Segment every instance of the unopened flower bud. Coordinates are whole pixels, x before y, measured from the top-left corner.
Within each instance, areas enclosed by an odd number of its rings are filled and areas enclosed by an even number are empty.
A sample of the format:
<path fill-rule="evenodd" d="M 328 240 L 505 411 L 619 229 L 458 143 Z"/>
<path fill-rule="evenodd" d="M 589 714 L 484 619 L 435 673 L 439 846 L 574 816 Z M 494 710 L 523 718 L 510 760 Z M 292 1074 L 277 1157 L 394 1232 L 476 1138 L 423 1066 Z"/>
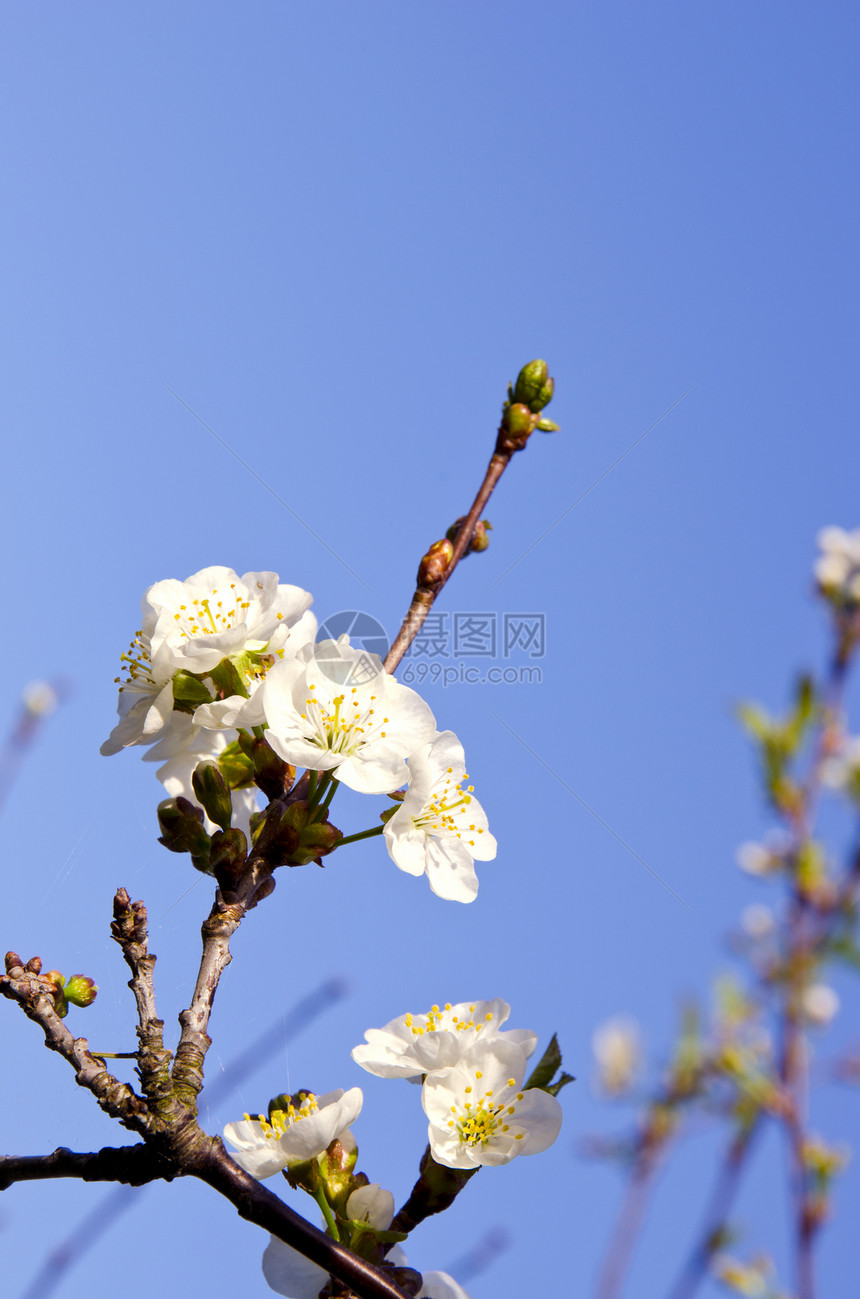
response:
<path fill-rule="evenodd" d="M 41 973 L 42 965 L 41 957 L 35 956 L 28 961 L 25 968 L 26 972 L 38 975 Z"/>
<path fill-rule="evenodd" d="M 352 1221 L 363 1223 L 378 1231 L 387 1231 L 393 1219 L 395 1206 L 393 1194 L 376 1183 L 362 1186 L 352 1192 L 346 1204 L 346 1217 Z"/>
<path fill-rule="evenodd" d="M 204 871 L 208 870 L 210 838 L 203 825 L 204 811 L 183 796 L 162 801 L 157 808 L 159 824 L 162 833 L 159 841 L 172 852 L 189 852 L 196 868 Z"/>
<path fill-rule="evenodd" d="M 548 376 L 548 365 L 542 360 L 535 360 L 526 365 L 520 372 L 513 390 L 512 399 L 514 403 L 521 403 L 527 406 L 531 412 L 537 412 L 544 408 L 552 399 L 554 388 L 554 380 Z"/>
<path fill-rule="evenodd" d="M 67 1000 L 72 1004 L 82 1008 L 91 1005 L 97 996 L 98 988 L 90 977 L 78 974 L 70 976 L 65 986 L 64 993 Z"/>
<path fill-rule="evenodd" d="M 245 833 L 236 828 L 229 828 L 223 831 L 216 831 L 211 840 L 209 859 L 209 869 L 222 888 L 235 884 L 245 867 L 248 849 Z"/>
<path fill-rule="evenodd" d="M 192 775 L 192 786 L 196 796 L 211 821 L 225 831 L 230 828 L 232 819 L 232 804 L 229 786 L 224 776 L 217 765 L 211 762 L 204 762 L 197 766 Z"/>
<path fill-rule="evenodd" d="M 484 519 L 477 522 L 469 545 L 466 550 L 467 554 L 473 552 L 480 553 L 487 549 L 490 543 L 488 531 L 493 530 L 489 520 Z M 446 533 L 446 538 L 455 545 L 461 528 L 467 516 L 461 516 L 449 528 Z"/>
<path fill-rule="evenodd" d="M 23 973 L 24 963 L 19 955 L 15 952 L 10 950 L 5 957 L 5 967 L 7 974 L 11 974 L 18 969 Z"/>
<path fill-rule="evenodd" d="M 239 737 L 237 743 L 242 753 L 252 765 L 252 778 L 258 787 L 270 800 L 282 797 L 289 792 L 295 781 L 296 771 L 295 767 L 285 762 L 273 751 L 264 737 L 260 738 L 243 732 Z M 219 758 L 219 765 L 229 778 L 229 773 L 225 770 L 223 753 Z"/>
<path fill-rule="evenodd" d="M 453 556 L 454 547 L 449 539 L 445 538 L 432 544 L 420 562 L 417 579 L 418 587 L 434 587 L 443 579 Z"/>

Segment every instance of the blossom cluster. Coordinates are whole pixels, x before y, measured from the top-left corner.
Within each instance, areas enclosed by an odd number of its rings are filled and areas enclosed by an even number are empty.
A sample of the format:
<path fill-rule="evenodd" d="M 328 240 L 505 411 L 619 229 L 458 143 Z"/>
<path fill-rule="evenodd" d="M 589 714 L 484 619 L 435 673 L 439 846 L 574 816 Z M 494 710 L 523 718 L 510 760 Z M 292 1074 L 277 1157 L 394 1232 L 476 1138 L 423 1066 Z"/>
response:
<path fill-rule="evenodd" d="M 364 1044 L 353 1049 L 353 1059 L 371 1074 L 387 1078 L 404 1078 L 422 1085 L 422 1105 L 428 1120 L 428 1139 L 435 1162 L 457 1170 L 504 1164 L 517 1155 L 542 1152 L 554 1142 L 560 1130 L 562 1112 L 558 1099 L 539 1088 L 523 1089 L 527 1061 L 536 1047 L 537 1035 L 525 1030 L 501 1030 L 511 1011 L 508 1004 L 498 999 L 433 1007 L 425 1015 L 406 1013 L 380 1029 L 367 1030 Z"/>
<path fill-rule="evenodd" d="M 249 572 L 240 577 L 231 569 L 214 565 L 181 582 L 172 578 L 149 587 L 142 600 L 142 624 L 124 655 L 119 685 L 119 720 L 101 750 L 109 755 L 131 746 L 146 746 L 168 795 L 194 800 L 192 777 L 199 763 L 218 763 L 240 734 L 264 734 L 270 748 L 283 762 L 307 770 L 333 794 L 338 783 L 368 795 L 389 795 L 395 799 L 378 828 L 396 865 L 407 874 L 427 875 L 432 890 L 443 898 L 467 902 L 476 896 L 478 885 L 473 862 L 493 859 L 497 847 L 468 776 L 462 747 L 452 731 L 438 732 L 432 710 L 418 694 L 386 673 L 380 658 L 350 644 L 348 637 L 315 643 L 317 628 L 310 592 L 280 582 L 275 572 Z M 232 789 L 232 824 L 249 835 L 258 792 L 251 780 Z M 207 819 L 204 826 L 210 834 L 216 827 Z"/>
<path fill-rule="evenodd" d="M 561 1131 L 561 1106 L 552 1091 L 524 1084 L 527 1063 L 538 1041 L 531 1030 L 504 1029 L 511 1007 L 500 999 L 434 1006 L 424 1014 L 406 1013 L 383 1027 L 365 1032 L 365 1043 L 353 1049 L 353 1059 L 367 1071 L 381 1078 L 401 1078 L 421 1085 L 431 1153 L 437 1164 L 468 1171 L 507 1163 L 517 1155 L 547 1150 Z M 336 1209 L 341 1229 L 353 1246 L 366 1232 L 376 1236 L 389 1264 L 404 1265 L 405 1257 L 391 1244 L 405 1237 L 388 1231 L 394 1219 L 394 1195 L 361 1174 L 352 1177 L 358 1150 L 350 1125 L 357 1119 L 363 1100 L 360 1088 L 321 1094 L 302 1092 L 272 1101 L 268 1115 L 228 1124 L 223 1131 L 233 1158 L 248 1174 L 263 1179 L 283 1171 L 290 1181 Z M 290 1299 L 316 1299 L 328 1280 L 325 1271 L 274 1237 L 262 1257 L 264 1277 L 272 1289 Z M 427 1299 L 469 1299 L 463 1290 L 447 1274 L 427 1272 L 418 1295 Z M 334 1184 L 328 1187 L 333 1166 Z"/>

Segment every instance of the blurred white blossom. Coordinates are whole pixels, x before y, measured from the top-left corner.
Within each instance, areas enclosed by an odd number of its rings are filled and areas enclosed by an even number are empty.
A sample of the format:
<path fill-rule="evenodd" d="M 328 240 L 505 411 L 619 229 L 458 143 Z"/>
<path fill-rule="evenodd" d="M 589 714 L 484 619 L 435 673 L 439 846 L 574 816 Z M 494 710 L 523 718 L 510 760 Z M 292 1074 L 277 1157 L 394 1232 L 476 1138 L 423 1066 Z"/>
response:
<path fill-rule="evenodd" d="M 620 1094 L 630 1089 L 634 1082 L 641 1066 L 641 1047 L 639 1027 L 635 1020 L 619 1017 L 610 1019 L 596 1029 L 592 1038 L 592 1047 L 598 1066 L 598 1081 L 603 1090 L 612 1095 Z"/>
<path fill-rule="evenodd" d="M 804 990 L 802 997 L 802 1005 L 804 1014 L 808 1022 L 818 1027 L 827 1027 L 838 1013 L 840 1002 L 837 993 L 828 985 L 821 983 L 811 985 Z"/>
<path fill-rule="evenodd" d="M 754 903 L 744 908 L 740 918 L 741 928 L 748 937 L 755 939 L 760 939 L 773 932 L 775 925 L 775 918 L 773 912 L 765 905 Z"/>
<path fill-rule="evenodd" d="M 832 525 L 820 531 L 817 539 L 821 554 L 814 565 L 814 574 L 819 587 L 825 594 L 841 603 L 860 603 L 860 528 L 850 532 Z"/>
<path fill-rule="evenodd" d="M 739 867 L 748 874 L 759 877 L 765 877 L 778 871 L 784 867 L 787 844 L 781 835 L 775 834 L 763 842 L 749 841 L 741 844 L 737 851 L 736 858 Z"/>

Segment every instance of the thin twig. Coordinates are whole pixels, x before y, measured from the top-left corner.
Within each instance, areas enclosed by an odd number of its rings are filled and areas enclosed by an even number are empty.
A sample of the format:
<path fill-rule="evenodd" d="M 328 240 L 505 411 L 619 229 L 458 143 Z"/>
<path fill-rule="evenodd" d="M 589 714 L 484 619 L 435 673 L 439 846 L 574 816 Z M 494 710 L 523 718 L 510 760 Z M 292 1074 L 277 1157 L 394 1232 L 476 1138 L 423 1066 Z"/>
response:
<path fill-rule="evenodd" d="M 616 1224 L 605 1253 L 604 1260 L 595 1291 L 595 1299 L 615 1299 L 620 1293 L 643 1222 L 658 1161 L 657 1151 L 646 1153 L 637 1163 L 633 1170 Z"/>
<path fill-rule="evenodd" d="M 8 953 L 6 960 L 6 974 L 0 977 L 0 994 L 17 1002 L 26 1015 L 43 1029 L 46 1047 L 61 1054 L 73 1068 L 77 1083 L 91 1092 L 101 1108 L 125 1126 L 144 1136 L 157 1130 L 157 1122 L 149 1112 L 145 1101 L 127 1085 L 120 1082 L 108 1072 L 103 1062 L 90 1054 L 87 1039 L 74 1037 L 58 1014 L 49 980 L 24 968 L 16 953 Z"/>
<path fill-rule="evenodd" d="M 163 1048 L 163 1022 L 157 1015 L 153 977 L 156 957 L 148 952 L 147 911 L 142 901 L 132 902 L 126 889 L 120 887 L 114 898 L 111 934 L 120 947 L 125 961 L 132 973 L 129 985 L 134 995 L 138 1016 L 137 1034 L 139 1041 L 137 1060 L 143 1090 L 146 1097 L 157 1098 L 169 1094 L 170 1088 L 169 1068 L 172 1057 L 170 1051 Z"/>
<path fill-rule="evenodd" d="M 393 673 L 423 624 L 440 592 L 467 551 L 473 538 L 476 526 L 490 496 L 511 459 L 513 451 L 501 452 L 497 450 L 491 458 L 483 481 L 468 514 L 460 527 L 454 544 L 453 553 L 443 572 L 430 584 L 422 584 L 420 580 L 409 608 L 384 663 L 387 672 Z"/>
<path fill-rule="evenodd" d="M 172 1071 L 173 1084 L 189 1091 L 183 1093 L 188 1100 L 193 1099 L 203 1088 L 203 1063 L 211 1042 L 207 1030 L 216 991 L 222 974 L 232 960 L 228 943 L 247 912 L 273 884 L 270 866 L 260 858 L 251 858 L 233 890 L 225 884 L 217 890 L 215 902 L 202 928 L 203 951 L 191 1003 L 179 1016 L 181 1034 Z"/>
<path fill-rule="evenodd" d="M 727 1149 L 719 1169 L 705 1213 L 699 1237 L 669 1294 L 668 1299 L 692 1299 L 705 1275 L 721 1232 L 725 1229 L 730 1211 L 738 1190 L 746 1162 L 755 1136 L 762 1126 L 762 1117 L 760 1112 L 753 1122 L 734 1136 Z"/>

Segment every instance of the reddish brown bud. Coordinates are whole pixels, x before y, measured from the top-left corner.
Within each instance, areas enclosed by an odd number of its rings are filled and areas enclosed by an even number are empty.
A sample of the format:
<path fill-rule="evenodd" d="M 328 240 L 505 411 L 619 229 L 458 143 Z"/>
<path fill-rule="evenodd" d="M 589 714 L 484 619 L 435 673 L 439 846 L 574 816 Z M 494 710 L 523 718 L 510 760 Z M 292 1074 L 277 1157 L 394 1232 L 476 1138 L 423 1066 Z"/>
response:
<path fill-rule="evenodd" d="M 6 972 L 11 974 L 13 970 L 19 969 L 23 972 L 23 962 L 21 957 L 15 952 L 10 950 L 5 957 L 5 964 Z"/>
<path fill-rule="evenodd" d="M 535 428 L 539 417 L 535 414 L 524 403 L 514 403 L 505 410 L 503 418 L 503 426 L 511 437 L 517 439 L 526 439 Z"/>
<path fill-rule="evenodd" d="M 417 579 L 418 587 L 434 587 L 444 578 L 453 556 L 453 544 L 445 538 L 432 544 L 420 562 Z"/>
<path fill-rule="evenodd" d="M 25 968 L 27 972 L 37 975 L 41 973 L 42 964 L 41 957 L 35 956 L 28 961 Z"/>

